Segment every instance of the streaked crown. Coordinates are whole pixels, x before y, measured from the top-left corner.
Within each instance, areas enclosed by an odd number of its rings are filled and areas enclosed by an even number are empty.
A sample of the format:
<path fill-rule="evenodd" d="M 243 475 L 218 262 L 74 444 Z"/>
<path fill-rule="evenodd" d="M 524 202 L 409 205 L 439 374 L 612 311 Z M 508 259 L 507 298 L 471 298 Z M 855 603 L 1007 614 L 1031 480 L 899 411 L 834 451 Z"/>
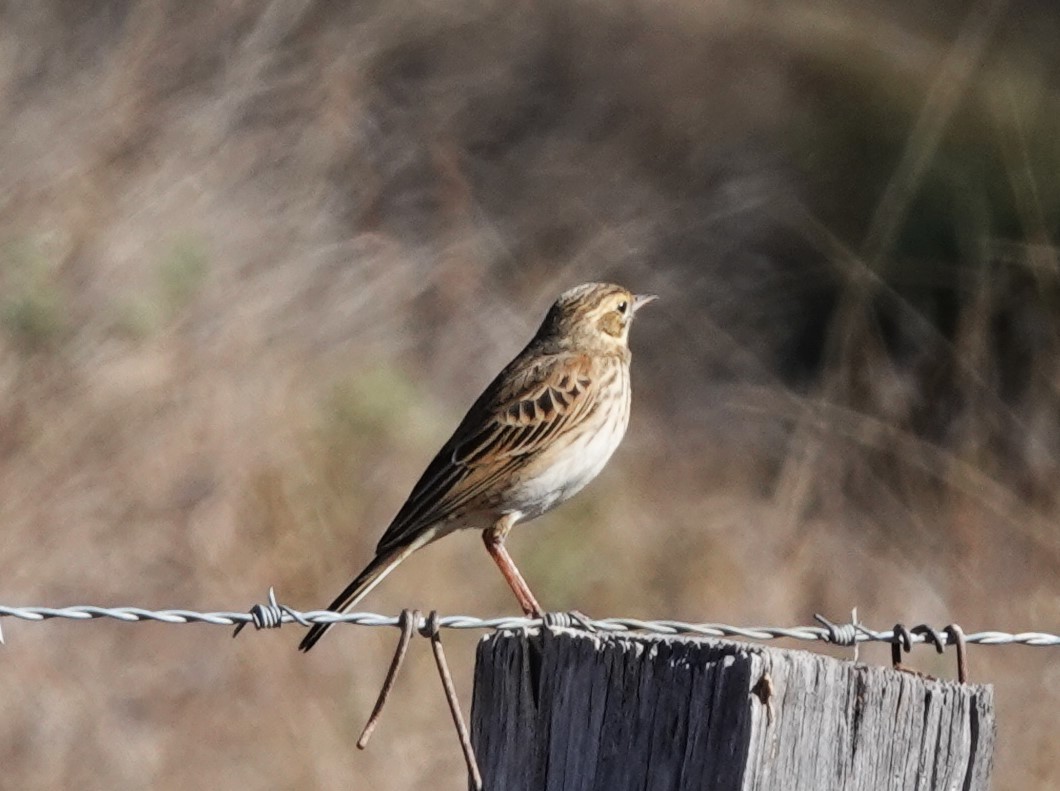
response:
<path fill-rule="evenodd" d="M 635 315 L 642 306 L 656 299 L 655 295 L 637 295 L 618 285 L 603 283 L 586 283 L 563 292 L 552 306 L 536 336 L 539 341 L 554 341 L 565 347 L 592 350 L 605 350 L 611 348 L 627 348 L 629 330 Z"/>

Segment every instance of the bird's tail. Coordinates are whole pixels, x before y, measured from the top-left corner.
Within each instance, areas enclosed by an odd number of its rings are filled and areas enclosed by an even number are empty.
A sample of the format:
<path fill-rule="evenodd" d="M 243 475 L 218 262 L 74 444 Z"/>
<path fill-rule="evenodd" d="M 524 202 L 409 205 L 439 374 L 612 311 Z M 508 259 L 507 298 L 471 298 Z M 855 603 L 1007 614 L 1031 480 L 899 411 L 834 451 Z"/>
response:
<path fill-rule="evenodd" d="M 433 539 L 433 531 L 424 531 L 412 542 L 376 556 L 368 565 L 336 598 L 327 609 L 337 612 L 345 612 L 352 608 L 378 584 L 400 563 L 415 551 Z M 306 652 L 318 642 L 333 624 L 318 623 L 313 625 L 299 645 L 299 650 Z"/>

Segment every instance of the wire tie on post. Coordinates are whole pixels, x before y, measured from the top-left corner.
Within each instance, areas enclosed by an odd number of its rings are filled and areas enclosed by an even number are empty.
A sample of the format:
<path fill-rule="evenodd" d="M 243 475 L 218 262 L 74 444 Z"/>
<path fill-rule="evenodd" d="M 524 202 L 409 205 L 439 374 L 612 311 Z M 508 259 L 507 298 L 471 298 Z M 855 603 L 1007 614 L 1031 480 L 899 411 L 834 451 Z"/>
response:
<path fill-rule="evenodd" d="M 555 628 L 568 628 L 572 625 L 572 621 L 570 615 L 564 612 L 546 612 L 542 614 L 542 625 L 548 629 Z"/>
<path fill-rule="evenodd" d="M 418 611 L 403 609 L 398 618 L 398 626 L 401 632 L 395 652 L 370 717 L 366 723 L 356 744 L 358 748 L 362 750 L 366 748 L 384 707 L 394 686 L 398 672 L 404 661 L 415 628 L 419 623 L 421 615 Z"/>
<path fill-rule="evenodd" d="M 930 642 L 935 646 L 937 653 L 943 654 L 945 650 L 946 642 L 939 631 L 926 624 L 921 624 L 911 628 L 911 634 L 916 635 L 926 636 L 925 642 Z"/>
<path fill-rule="evenodd" d="M 438 611 L 431 611 L 420 630 L 421 635 L 430 639 L 433 653 L 454 724 L 456 728 L 472 783 L 472 787 L 477 791 L 482 791 L 483 783 L 468 731 L 466 727 L 442 645 L 438 621 Z"/>
<path fill-rule="evenodd" d="M 910 653 L 912 649 L 912 636 L 909 630 L 903 624 L 899 623 L 893 627 L 893 637 L 891 643 L 892 667 L 896 670 L 900 670 L 903 648 L 906 653 Z"/>
<path fill-rule="evenodd" d="M 572 627 L 576 626 L 589 633 L 595 633 L 598 631 L 591 618 L 578 610 L 571 610 L 567 614 L 571 622 Z"/>
<path fill-rule="evenodd" d="M 544 612 L 541 619 L 542 626 L 548 628 L 575 628 L 592 633 L 598 631 L 591 618 L 576 609 L 566 612 Z"/>
<path fill-rule="evenodd" d="M 859 661 L 859 644 L 857 640 L 857 634 L 859 633 L 860 629 L 858 622 L 858 612 L 857 607 L 853 607 L 851 611 L 851 627 L 854 633 L 853 652 L 853 662 L 856 663 Z"/>
<path fill-rule="evenodd" d="M 956 624 L 950 624 L 944 628 L 943 632 L 947 635 L 948 641 L 956 646 L 958 673 L 958 679 L 959 683 L 964 684 L 968 683 L 967 653 L 965 636 L 962 628 Z"/>

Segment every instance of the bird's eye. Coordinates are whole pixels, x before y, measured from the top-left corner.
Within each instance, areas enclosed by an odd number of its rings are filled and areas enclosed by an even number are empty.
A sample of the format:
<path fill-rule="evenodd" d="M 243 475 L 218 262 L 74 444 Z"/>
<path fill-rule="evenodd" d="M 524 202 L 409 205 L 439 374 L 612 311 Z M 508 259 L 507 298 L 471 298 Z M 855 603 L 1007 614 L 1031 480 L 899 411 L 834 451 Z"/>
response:
<path fill-rule="evenodd" d="M 624 300 L 617 304 L 617 309 L 620 313 L 625 314 L 628 308 L 628 302 Z"/>

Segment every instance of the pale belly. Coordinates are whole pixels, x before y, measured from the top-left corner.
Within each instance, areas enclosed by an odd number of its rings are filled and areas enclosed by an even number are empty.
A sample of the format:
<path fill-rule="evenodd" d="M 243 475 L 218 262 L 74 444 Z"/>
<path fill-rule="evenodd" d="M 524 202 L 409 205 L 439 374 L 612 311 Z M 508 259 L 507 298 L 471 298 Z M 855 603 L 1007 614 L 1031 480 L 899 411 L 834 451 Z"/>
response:
<path fill-rule="evenodd" d="M 584 437 L 557 456 L 551 459 L 549 464 L 538 469 L 515 485 L 505 497 L 505 512 L 510 513 L 518 511 L 522 514 L 520 521 L 525 521 L 537 517 L 575 495 L 600 473 L 623 439 L 628 421 L 608 421 L 605 428 Z"/>

